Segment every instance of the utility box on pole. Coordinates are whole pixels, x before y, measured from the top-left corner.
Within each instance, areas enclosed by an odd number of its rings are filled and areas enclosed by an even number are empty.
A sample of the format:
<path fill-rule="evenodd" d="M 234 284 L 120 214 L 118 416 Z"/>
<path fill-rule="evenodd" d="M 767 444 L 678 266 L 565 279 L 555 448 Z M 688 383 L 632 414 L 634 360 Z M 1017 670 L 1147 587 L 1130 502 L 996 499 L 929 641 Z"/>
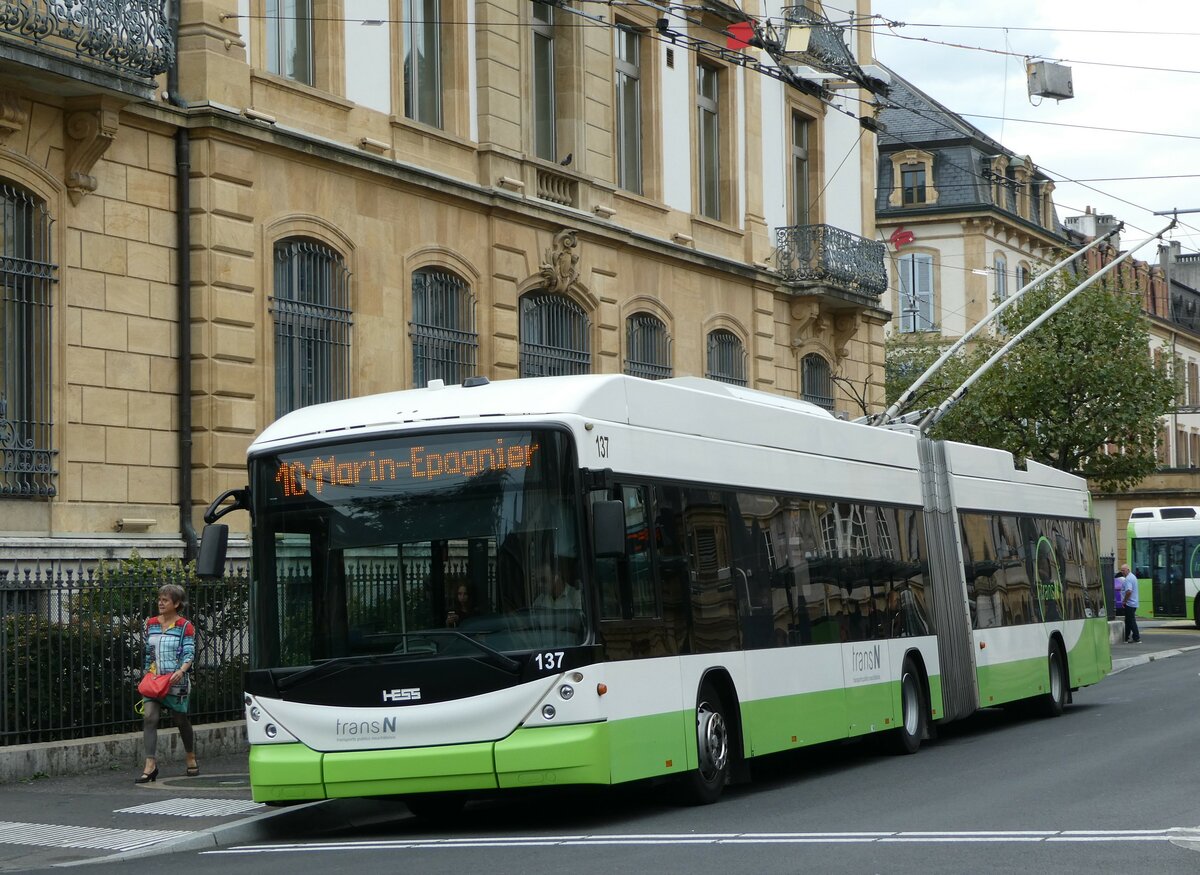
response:
<path fill-rule="evenodd" d="M 1074 98 L 1071 67 L 1044 61 L 1027 63 L 1027 78 L 1028 92 L 1031 97 L 1049 97 L 1058 100 Z"/>

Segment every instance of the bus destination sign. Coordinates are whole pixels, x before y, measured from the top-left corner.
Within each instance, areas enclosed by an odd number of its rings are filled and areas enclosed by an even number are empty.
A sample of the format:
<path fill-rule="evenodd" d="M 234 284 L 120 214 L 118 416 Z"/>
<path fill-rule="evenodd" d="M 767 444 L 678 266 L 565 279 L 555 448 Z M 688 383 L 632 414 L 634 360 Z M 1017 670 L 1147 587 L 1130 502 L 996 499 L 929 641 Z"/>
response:
<path fill-rule="evenodd" d="M 372 488 L 386 484 L 400 485 L 436 481 L 468 480 L 486 473 L 529 469 L 533 464 L 541 445 L 527 435 L 517 440 L 500 437 L 477 442 L 456 440 L 453 445 L 434 448 L 424 445 L 375 449 L 364 443 L 309 457 L 280 457 L 273 479 L 284 498 L 319 496 L 326 492 Z"/>

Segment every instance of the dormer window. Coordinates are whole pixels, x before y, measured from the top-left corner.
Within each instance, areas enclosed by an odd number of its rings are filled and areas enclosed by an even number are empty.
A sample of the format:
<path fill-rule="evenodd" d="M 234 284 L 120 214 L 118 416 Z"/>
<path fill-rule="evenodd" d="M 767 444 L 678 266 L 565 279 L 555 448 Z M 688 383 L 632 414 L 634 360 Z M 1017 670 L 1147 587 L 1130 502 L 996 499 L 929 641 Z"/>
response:
<path fill-rule="evenodd" d="M 892 207 L 903 207 L 932 205 L 937 203 L 938 193 L 934 183 L 932 154 L 915 148 L 901 152 L 892 154 L 893 186 L 887 203 Z"/>
<path fill-rule="evenodd" d="M 924 204 L 926 200 L 926 169 L 924 164 L 905 164 L 900 167 L 901 177 L 902 201 L 903 205 Z"/>

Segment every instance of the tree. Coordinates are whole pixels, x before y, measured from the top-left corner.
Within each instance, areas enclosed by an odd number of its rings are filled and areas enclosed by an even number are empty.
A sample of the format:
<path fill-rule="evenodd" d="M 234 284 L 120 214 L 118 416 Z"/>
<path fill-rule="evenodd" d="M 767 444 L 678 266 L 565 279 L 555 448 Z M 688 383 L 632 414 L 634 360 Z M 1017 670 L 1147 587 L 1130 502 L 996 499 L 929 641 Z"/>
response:
<path fill-rule="evenodd" d="M 1137 295 L 1113 288 L 1107 278 L 1086 290 L 1009 351 L 930 432 L 933 437 L 1003 448 L 1022 461 L 1028 459 L 1084 476 L 1105 492 L 1126 488 L 1153 472 L 1157 465 L 1155 451 L 1160 418 L 1173 407 L 1178 389 L 1171 362 L 1151 358 L 1148 326 Z M 931 407 L 940 403 L 987 357 L 1084 279 L 1059 274 L 1027 293 L 1002 316 L 999 336 L 984 336 L 927 385 L 909 407 Z M 889 341 L 886 382 L 890 404 L 944 348 L 925 340 L 900 338 Z"/>

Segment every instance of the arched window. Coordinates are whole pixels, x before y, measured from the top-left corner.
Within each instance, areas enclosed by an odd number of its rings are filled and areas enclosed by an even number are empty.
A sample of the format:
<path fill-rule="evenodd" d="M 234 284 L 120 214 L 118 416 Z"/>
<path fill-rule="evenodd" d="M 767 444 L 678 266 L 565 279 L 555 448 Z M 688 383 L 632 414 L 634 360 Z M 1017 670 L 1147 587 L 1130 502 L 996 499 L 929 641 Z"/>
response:
<path fill-rule="evenodd" d="M 802 360 L 802 399 L 832 411 L 834 407 L 834 390 L 831 369 L 824 357 L 816 353 L 811 353 L 804 356 Z"/>
<path fill-rule="evenodd" d="M 729 330 L 717 329 L 709 333 L 707 343 L 706 378 L 743 386 L 747 385 L 746 364 L 746 352 L 741 340 Z"/>
<path fill-rule="evenodd" d="M 591 323 L 582 307 L 566 296 L 537 290 L 520 298 L 520 377 L 529 377 L 580 374 L 590 373 L 591 365 L 589 336 Z"/>
<path fill-rule="evenodd" d="M 922 253 L 912 253 L 901 256 L 898 260 L 898 306 L 900 317 L 900 333 L 907 333 L 934 330 L 934 292 L 933 259 L 931 255 Z"/>
<path fill-rule="evenodd" d="M 1002 301 L 1006 299 L 1008 295 L 1007 272 L 1007 261 L 1003 254 L 997 252 L 994 258 L 995 290 L 995 295 L 998 301 Z"/>
<path fill-rule="evenodd" d="M 57 265 L 53 263 L 51 228 L 54 224 L 43 202 L 27 190 L 0 181 L 0 497 L 47 497 L 56 495 L 51 406 L 52 373 L 51 312 L 54 285 L 57 280 Z"/>
<path fill-rule="evenodd" d="M 412 310 L 413 317 L 410 323 L 410 337 L 413 353 L 413 382 L 416 387 L 426 386 L 430 380 L 440 379 L 449 384 L 458 384 L 475 373 L 478 345 L 478 337 L 475 325 L 475 299 L 465 281 L 453 273 L 436 269 L 423 269 L 413 273 Z"/>
<path fill-rule="evenodd" d="M 627 318 L 625 374 L 651 379 L 664 379 L 672 376 L 671 354 L 672 344 L 671 338 L 664 323 L 651 313 L 639 312 Z"/>
<path fill-rule="evenodd" d="M 1016 289 L 1014 292 L 1021 289 L 1030 281 L 1031 273 L 1029 266 L 1024 263 L 1017 265 L 1016 272 L 1015 283 Z"/>
<path fill-rule="evenodd" d="M 275 331 L 276 417 L 308 405 L 346 398 L 349 394 L 349 361 L 351 314 L 349 296 L 349 273 L 340 254 L 320 242 L 304 238 L 291 238 L 277 242 L 274 249 L 274 296 L 270 299 Z"/>

